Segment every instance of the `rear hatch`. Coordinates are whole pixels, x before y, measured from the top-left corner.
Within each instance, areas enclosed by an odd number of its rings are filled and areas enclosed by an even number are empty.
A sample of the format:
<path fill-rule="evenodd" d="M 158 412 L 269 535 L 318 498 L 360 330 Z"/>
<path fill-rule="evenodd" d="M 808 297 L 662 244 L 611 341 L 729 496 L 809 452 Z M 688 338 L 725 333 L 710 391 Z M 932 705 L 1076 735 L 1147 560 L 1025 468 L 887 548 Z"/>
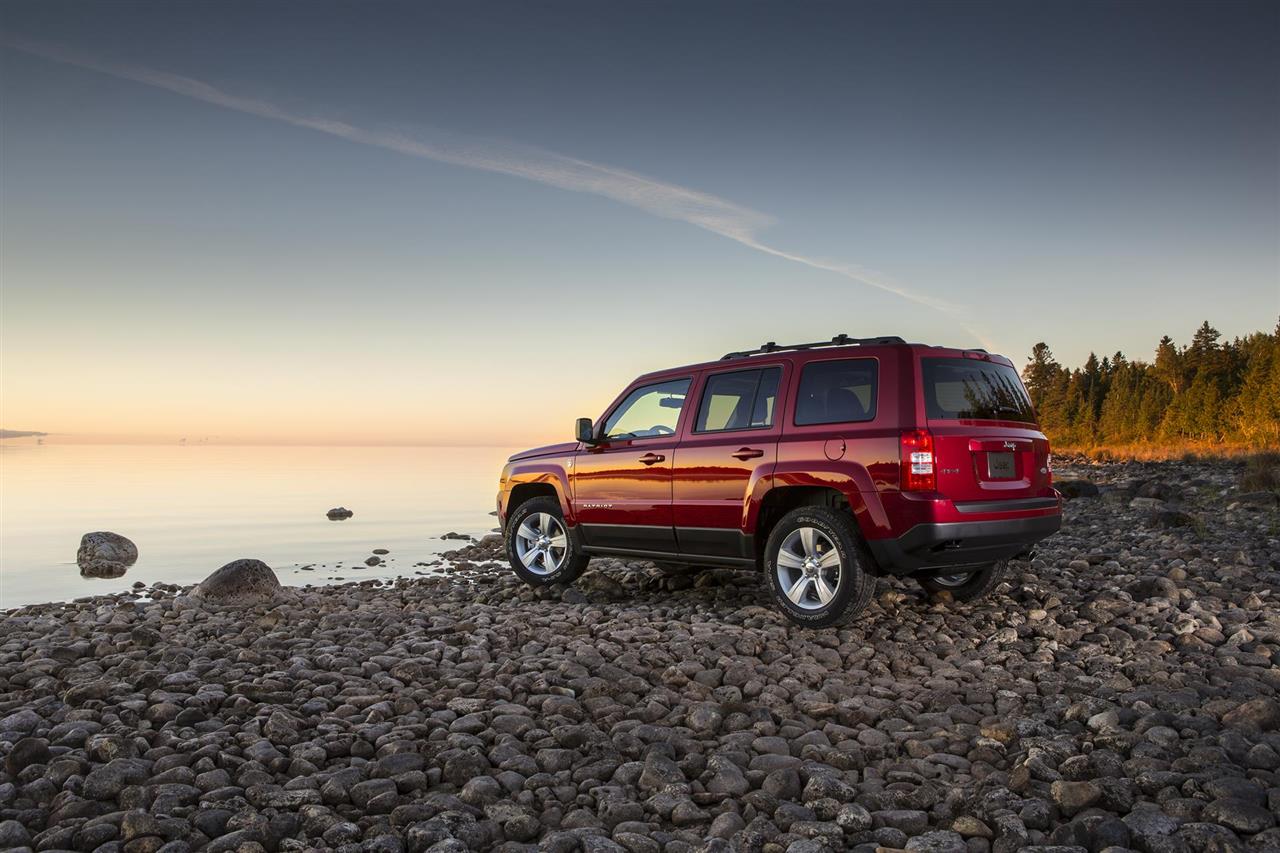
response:
<path fill-rule="evenodd" d="M 1002 501 L 1051 495 L 1048 440 L 1038 429 L 1029 397 L 1015 369 L 1005 358 L 967 350 L 952 357 L 921 357 L 919 371 L 925 416 L 933 438 L 938 492 L 956 502 Z"/>

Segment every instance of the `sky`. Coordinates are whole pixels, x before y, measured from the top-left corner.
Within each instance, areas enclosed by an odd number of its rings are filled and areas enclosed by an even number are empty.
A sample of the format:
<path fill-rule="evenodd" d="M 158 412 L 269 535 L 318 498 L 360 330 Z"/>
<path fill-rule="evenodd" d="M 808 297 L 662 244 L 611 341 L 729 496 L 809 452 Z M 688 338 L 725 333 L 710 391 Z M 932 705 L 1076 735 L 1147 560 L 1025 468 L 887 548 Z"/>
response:
<path fill-rule="evenodd" d="M 991 348 L 1023 363 L 1034 342 L 1047 341 L 1063 364 L 1080 365 L 1091 351 L 1149 358 L 1161 334 L 1184 343 L 1206 318 L 1228 338 L 1274 328 L 1280 304 L 1280 8 L 1271 3 L 701 3 L 77 2 L 8 0 L 0 5 L 0 426 L 86 440 L 518 445 L 570 439 L 575 416 L 595 417 L 634 375 L 762 343 L 892 334 L 930 343 Z"/>

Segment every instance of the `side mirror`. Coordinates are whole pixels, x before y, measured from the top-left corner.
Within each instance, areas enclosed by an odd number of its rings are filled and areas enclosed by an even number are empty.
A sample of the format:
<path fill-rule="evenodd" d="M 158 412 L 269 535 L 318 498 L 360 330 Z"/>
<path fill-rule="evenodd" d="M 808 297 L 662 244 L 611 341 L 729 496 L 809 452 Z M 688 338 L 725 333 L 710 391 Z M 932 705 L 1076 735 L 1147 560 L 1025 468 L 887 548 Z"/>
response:
<path fill-rule="evenodd" d="M 586 417 L 576 419 L 576 436 L 577 440 L 583 443 L 590 444 L 598 443 L 595 436 L 593 423 L 591 419 Z"/>

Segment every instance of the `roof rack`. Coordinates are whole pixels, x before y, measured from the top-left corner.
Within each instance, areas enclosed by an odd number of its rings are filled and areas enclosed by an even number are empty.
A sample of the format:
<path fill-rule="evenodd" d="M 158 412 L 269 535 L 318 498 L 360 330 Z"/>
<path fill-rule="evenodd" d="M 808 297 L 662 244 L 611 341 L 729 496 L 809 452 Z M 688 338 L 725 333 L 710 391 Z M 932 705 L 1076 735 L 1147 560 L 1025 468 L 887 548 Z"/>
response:
<path fill-rule="evenodd" d="M 767 342 L 757 349 L 726 353 L 720 360 L 727 360 L 744 358 L 756 355 L 785 351 L 794 351 L 807 350 L 825 347 L 906 344 L 905 340 L 898 336 L 887 336 L 871 338 L 854 338 L 842 333 L 826 341 L 787 345 L 780 345 L 772 341 Z"/>

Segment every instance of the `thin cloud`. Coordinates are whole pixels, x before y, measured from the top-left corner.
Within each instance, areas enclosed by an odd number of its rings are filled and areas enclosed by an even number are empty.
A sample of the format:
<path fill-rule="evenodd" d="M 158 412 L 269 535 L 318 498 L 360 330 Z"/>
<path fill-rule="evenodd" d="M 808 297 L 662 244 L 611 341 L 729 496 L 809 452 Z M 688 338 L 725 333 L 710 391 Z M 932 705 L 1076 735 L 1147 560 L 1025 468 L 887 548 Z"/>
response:
<path fill-rule="evenodd" d="M 266 101 L 230 94 L 199 80 L 154 69 L 106 61 L 61 45 L 2 35 L 0 44 L 35 56 L 150 86 L 214 105 L 419 158 L 526 179 L 565 190 L 602 196 L 666 219 L 682 221 L 727 238 L 760 252 L 840 276 L 958 318 L 960 310 L 946 301 L 918 293 L 848 265 L 830 262 L 779 249 L 759 241 L 758 233 L 776 222 L 773 217 L 718 197 L 609 166 L 528 147 L 473 140 L 459 142 L 427 141 L 399 134 L 361 128 L 345 122 L 295 113 Z M 985 337 L 962 322 L 965 329 L 985 343 Z"/>

